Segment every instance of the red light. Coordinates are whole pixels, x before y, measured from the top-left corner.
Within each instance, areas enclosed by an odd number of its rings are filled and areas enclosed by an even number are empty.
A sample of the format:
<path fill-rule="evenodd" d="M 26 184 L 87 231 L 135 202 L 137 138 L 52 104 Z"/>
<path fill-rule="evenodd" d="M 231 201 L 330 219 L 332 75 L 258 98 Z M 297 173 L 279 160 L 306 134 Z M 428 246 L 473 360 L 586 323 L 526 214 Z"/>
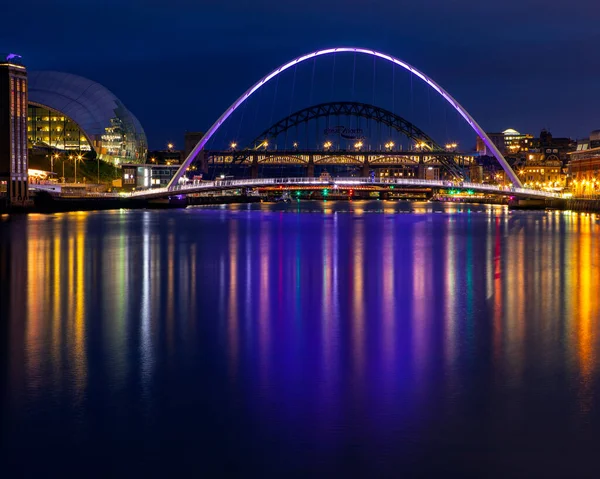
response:
<path fill-rule="evenodd" d="M 352 188 L 349 192 L 350 195 L 353 195 L 353 191 Z"/>

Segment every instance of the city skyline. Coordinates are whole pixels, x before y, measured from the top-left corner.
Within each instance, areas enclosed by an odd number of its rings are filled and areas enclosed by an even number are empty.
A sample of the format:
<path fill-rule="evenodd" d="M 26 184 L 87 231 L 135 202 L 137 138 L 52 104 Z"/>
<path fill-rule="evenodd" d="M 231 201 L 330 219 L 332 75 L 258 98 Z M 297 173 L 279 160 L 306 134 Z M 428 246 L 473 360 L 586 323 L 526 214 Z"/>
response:
<path fill-rule="evenodd" d="M 87 40 L 73 43 L 71 36 L 59 33 L 51 34 L 40 50 L 38 38 L 45 20 L 34 2 L 8 6 L 8 15 L 27 15 L 26 28 L 8 25 L 0 35 L 4 50 L 21 54 L 30 71 L 52 69 L 81 75 L 105 85 L 123 99 L 144 125 L 152 148 L 159 148 L 167 141 L 181 142 L 182 131 L 205 130 L 246 86 L 287 59 L 317 48 L 345 44 L 377 49 L 396 55 L 426 72 L 463 103 L 487 131 L 500 131 L 510 127 L 535 134 L 546 127 L 558 136 L 583 137 L 598 127 L 594 112 L 600 105 L 594 95 L 600 64 L 592 48 L 599 37 L 593 26 L 593 14 L 600 9 L 591 1 L 582 2 L 569 11 L 553 8 L 560 2 L 505 2 L 497 8 L 468 1 L 455 2 L 451 7 L 435 1 L 421 2 L 420 6 L 399 6 L 374 3 L 378 21 L 368 21 L 372 13 L 351 2 L 330 2 L 320 8 L 322 15 L 306 15 L 309 5 L 294 2 L 278 5 L 273 2 L 229 2 L 228 7 L 199 5 L 184 1 L 143 5 L 138 2 L 119 3 L 119 21 L 129 26 L 113 36 L 93 33 L 109 31 L 115 20 L 107 16 L 115 2 L 103 2 L 104 8 L 98 12 L 93 5 L 75 6 L 68 1 L 61 3 L 64 13 L 53 20 L 53 31 L 64 32 L 77 16 L 89 17 L 84 33 L 93 32 Z M 178 96 L 156 94 L 167 90 L 176 79 Z M 228 71 L 243 71 L 242 75 L 227 75 Z M 299 30 L 311 33 L 298 35 Z"/>

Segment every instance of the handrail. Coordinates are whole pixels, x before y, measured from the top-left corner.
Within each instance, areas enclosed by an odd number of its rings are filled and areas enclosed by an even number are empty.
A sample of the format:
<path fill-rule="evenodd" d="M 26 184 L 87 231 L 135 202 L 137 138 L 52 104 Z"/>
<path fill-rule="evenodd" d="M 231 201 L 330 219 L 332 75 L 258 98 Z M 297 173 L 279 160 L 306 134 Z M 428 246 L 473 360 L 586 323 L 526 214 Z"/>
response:
<path fill-rule="evenodd" d="M 550 198 L 562 198 L 561 194 L 541 191 L 528 188 L 518 188 L 510 186 L 499 186 L 468 182 L 458 182 L 439 180 L 431 180 L 411 178 L 386 178 L 376 179 L 359 177 L 343 178 L 327 178 L 291 177 L 289 178 L 232 179 L 196 182 L 176 185 L 170 188 L 164 187 L 132 192 L 130 197 L 139 197 L 160 196 L 164 193 L 190 193 L 213 189 L 221 189 L 241 187 L 280 185 L 374 185 L 385 185 L 418 186 L 448 188 L 473 189 L 478 191 L 508 194 L 513 193 L 537 197 Z"/>

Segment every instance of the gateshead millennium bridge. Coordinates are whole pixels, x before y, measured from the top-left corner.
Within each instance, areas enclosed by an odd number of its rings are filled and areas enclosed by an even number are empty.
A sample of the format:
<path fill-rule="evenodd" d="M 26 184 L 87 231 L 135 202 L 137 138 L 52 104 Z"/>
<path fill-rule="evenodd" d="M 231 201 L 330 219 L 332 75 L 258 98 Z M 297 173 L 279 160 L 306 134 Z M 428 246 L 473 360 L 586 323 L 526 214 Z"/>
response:
<path fill-rule="evenodd" d="M 232 104 L 224 112 L 208 130 L 190 153 L 170 182 L 168 188 L 172 191 L 178 185 L 188 169 L 198 157 L 208 142 L 222 126 L 226 120 L 254 94 L 269 82 L 287 70 L 311 59 L 322 56 L 344 53 L 351 53 L 357 55 L 366 55 L 383 60 L 404 69 L 421 80 L 459 113 L 469 126 L 482 140 L 504 170 L 508 178 L 516 188 L 522 188 L 522 184 L 517 176 L 501 153 L 485 132 L 463 106 L 458 103 L 446 90 L 422 72 L 402 60 L 374 50 L 350 47 L 340 47 L 316 51 L 296 58 L 280 66 L 254 84 Z"/>

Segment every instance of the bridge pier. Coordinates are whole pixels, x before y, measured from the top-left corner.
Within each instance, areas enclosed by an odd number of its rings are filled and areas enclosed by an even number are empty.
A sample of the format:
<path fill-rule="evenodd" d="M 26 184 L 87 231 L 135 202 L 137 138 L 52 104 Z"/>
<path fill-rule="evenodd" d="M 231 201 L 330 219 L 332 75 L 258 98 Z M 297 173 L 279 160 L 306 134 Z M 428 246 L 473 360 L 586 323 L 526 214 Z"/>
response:
<path fill-rule="evenodd" d="M 369 177 L 370 167 L 370 166 L 366 157 L 365 155 L 364 159 L 363 164 L 361 168 L 361 176 L 367 178 L 365 177 Z"/>
<path fill-rule="evenodd" d="M 252 154 L 251 173 L 251 178 L 255 179 L 258 178 L 259 169 L 258 166 L 258 158 L 256 154 Z"/>
<path fill-rule="evenodd" d="M 426 179 L 426 168 L 424 163 L 420 162 L 418 165 L 417 172 L 417 178 L 420 179 Z"/>
<path fill-rule="evenodd" d="M 307 168 L 307 177 L 312 178 L 314 178 L 315 174 L 314 156 L 310 153 Z"/>

